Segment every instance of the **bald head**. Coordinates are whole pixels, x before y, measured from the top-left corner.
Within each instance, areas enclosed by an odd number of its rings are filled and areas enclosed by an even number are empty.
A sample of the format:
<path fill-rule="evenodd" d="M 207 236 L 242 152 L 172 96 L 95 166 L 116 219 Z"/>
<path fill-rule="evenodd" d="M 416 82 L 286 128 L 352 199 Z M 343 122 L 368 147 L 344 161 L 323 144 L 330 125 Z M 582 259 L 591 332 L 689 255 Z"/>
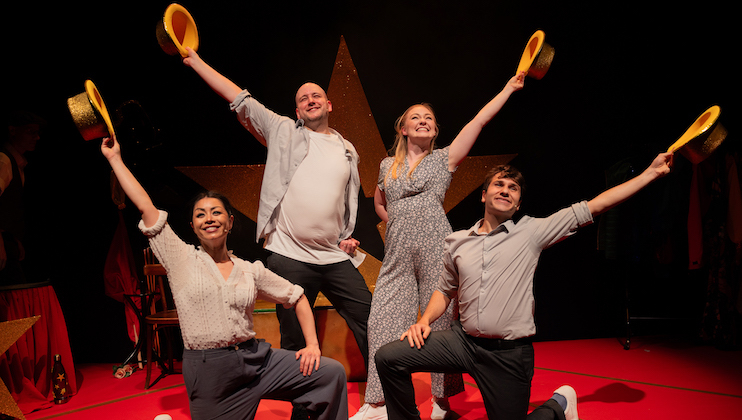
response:
<path fill-rule="evenodd" d="M 296 103 L 296 112 L 297 118 L 303 120 L 306 127 L 314 131 L 322 132 L 326 132 L 328 128 L 328 124 L 329 114 L 332 110 L 332 104 L 328 99 L 325 90 L 315 83 L 307 82 L 300 87 L 297 91 L 295 99 Z"/>

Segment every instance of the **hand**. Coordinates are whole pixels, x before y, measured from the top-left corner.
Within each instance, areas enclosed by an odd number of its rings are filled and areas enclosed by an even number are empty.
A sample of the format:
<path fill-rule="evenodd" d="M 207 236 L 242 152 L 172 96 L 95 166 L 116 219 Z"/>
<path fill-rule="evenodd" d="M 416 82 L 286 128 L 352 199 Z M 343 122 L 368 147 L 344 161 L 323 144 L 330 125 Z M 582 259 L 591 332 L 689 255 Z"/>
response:
<path fill-rule="evenodd" d="M 190 47 L 185 47 L 185 48 L 189 55 L 182 60 L 185 65 L 189 67 L 194 67 L 192 66 L 197 63 L 194 62 L 200 62 L 200 56 Z"/>
<path fill-rule="evenodd" d="M 430 325 L 418 322 L 410 327 L 406 332 L 401 335 L 400 341 L 407 339 L 411 347 L 416 347 L 419 349 L 424 345 L 424 341 L 429 335 L 431 331 Z"/>
<path fill-rule="evenodd" d="M 515 91 L 521 90 L 524 86 L 526 73 L 525 71 L 521 71 L 510 79 L 506 86 Z"/>
<path fill-rule="evenodd" d="M 672 168 L 673 160 L 674 156 L 672 152 L 665 152 L 659 154 L 649 166 L 648 170 L 653 171 L 654 175 L 658 178 L 662 177 L 670 173 Z"/>
<path fill-rule="evenodd" d="M 349 238 L 344 240 L 339 243 L 339 246 L 343 251 L 352 256 L 354 256 L 355 253 L 357 248 L 360 243 L 359 241 L 353 238 Z"/>
<path fill-rule="evenodd" d="M 115 137 L 107 137 L 102 140 L 101 151 L 105 158 L 110 161 L 114 157 L 120 156 L 120 146 L 118 142 Z"/>
<path fill-rule="evenodd" d="M 318 345 L 308 345 L 308 346 L 296 352 L 296 359 L 300 361 L 300 370 L 304 376 L 309 376 L 313 371 L 318 369 L 320 365 L 321 352 Z"/>

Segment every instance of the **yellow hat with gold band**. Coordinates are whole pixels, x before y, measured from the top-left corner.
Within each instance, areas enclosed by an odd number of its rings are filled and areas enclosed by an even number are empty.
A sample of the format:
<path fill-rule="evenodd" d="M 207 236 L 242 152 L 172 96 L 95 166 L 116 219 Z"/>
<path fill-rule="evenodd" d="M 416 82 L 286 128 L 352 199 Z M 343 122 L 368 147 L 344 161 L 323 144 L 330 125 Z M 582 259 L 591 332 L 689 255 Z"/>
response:
<path fill-rule="evenodd" d="M 542 79 L 552 63 L 555 51 L 554 48 L 545 42 L 545 34 L 543 30 L 537 30 L 530 38 L 527 43 L 516 71 L 516 74 L 525 71 L 527 75 L 538 80 Z"/>
<path fill-rule="evenodd" d="M 678 140 L 669 147 L 668 152 L 674 152 L 678 151 L 690 161 L 696 165 L 705 159 L 715 150 L 719 147 L 727 135 L 727 130 L 719 123 L 719 117 L 721 113 L 721 109 L 718 105 L 714 105 L 701 114 Z"/>
<path fill-rule="evenodd" d="M 67 100 L 68 109 L 75 123 L 83 138 L 87 141 L 105 137 L 109 137 L 115 134 L 113 125 L 105 104 L 99 91 L 95 85 L 91 80 L 86 80 L 84 84 L 85 91 Z"/>
<path fill-rule="evenodd" d="M 199 42 L 199 37 L 197 27 L 193 18 L 186 8 L 176 3 L 174 3 L 167 7 L 163 16 L 157 24 L 156 30 L 156 34 L 158 42 L 163 51 L 170 55 L 175 55 L 179 54 L 183 57 L 187 57 L 188 53 L 185 47 L 191 47 L 195 52 L 198 48 Z"/>

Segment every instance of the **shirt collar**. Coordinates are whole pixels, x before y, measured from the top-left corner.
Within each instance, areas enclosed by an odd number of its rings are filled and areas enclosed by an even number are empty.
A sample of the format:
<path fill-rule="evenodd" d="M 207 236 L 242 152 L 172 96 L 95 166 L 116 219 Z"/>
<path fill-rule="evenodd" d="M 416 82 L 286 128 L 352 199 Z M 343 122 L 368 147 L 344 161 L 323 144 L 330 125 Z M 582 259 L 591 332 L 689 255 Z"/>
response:
<path fill-rule="evenodd" d="M 483 236 L 492 235 L 502 231 L 509 233 L 513 228 L 515 224 L 512 219 L 507 220 L 499 225 L 490 232 L 485 234 L 479 233 L 479 229 L 483 223 L 484 219 L 479 219 L 468 231 L 468 236 Z"/>

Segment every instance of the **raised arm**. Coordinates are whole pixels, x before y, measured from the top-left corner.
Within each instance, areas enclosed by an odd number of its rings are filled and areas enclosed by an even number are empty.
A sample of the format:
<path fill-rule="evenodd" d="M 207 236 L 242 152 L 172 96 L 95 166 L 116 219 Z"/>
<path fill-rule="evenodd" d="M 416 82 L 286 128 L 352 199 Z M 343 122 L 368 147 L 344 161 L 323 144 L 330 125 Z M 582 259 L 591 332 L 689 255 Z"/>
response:
<path fill-rule="evenodd" d="M 645 171 L 633 178 L 621 184 L 607 190 L 588 202 L 588 207 L 592 215 L 596 216 L 604 212 L 626 200 L 648 185 L 655 180 L 668 174 L 671 170 L 673 154 L 668 152 L 659 154 Z"/>
<path fill-rule="evenodd" d="M 189 47 L 185 47 L 189 53 L 189 56 L 183 59 L 183 63 L 187 66 L 192 68 L 214 91 L 230 103 L 234 101 L 242 89 L 203 61 L 195 51 Z"/>
<path fill-rule="evenodd" d="M 102 139 L 101 152 L 108 161 L 123 190 L 129 198 L 141 213 L 144 224 L 147 228 L 153 226 L 157 221 L 159 216 L 159 212 L 152 202 L 150 197 L 122 160 L 119 144 L 115 137 Z"/>
<path fill-rule="evenodd" d="M 499 94 L 498 94 L 478 112 L 478 113 L 459 133 L 450 145 L 449 154 L 449 170 L 453 171 L 468 154 L 482 130 L 500 110 L 507 101 L 512 93 L 521 89 L 524 87 L 525 72 L 520 72 L 511 78 Z"/>

